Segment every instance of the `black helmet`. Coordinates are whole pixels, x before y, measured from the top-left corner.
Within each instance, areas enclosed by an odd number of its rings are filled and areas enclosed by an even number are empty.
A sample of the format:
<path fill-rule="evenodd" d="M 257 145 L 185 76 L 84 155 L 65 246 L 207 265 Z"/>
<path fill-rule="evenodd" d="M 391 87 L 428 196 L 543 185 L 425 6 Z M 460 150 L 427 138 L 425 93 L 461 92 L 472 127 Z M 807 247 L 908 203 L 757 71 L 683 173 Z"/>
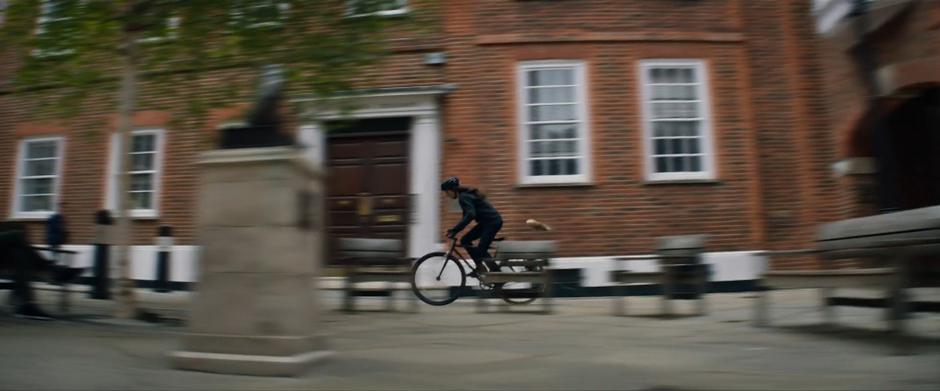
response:
<path fill-rule="evenodd" d="M 453 190 L 460 186 L 459 178 L 455 177 L 449 177 L 441 183 L 441 190 L 444 191 L 449 190 Z"/>

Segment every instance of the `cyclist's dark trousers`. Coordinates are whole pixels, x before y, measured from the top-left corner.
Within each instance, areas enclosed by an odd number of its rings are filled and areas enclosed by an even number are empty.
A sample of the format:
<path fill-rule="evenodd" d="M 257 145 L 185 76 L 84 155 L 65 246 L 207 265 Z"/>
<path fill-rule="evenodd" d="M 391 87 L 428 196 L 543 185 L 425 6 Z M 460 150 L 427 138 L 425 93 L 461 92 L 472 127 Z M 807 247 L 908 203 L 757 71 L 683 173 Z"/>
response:
<path fill-rule="evenodd" d="M 461 239 L 461 243 L 467 250 L 470 255 L 478 264 L 483 260 L 491 258 L 488 252 L 489 248 L 502 226 L 502 221 L 479 223 L 464 235 Z M 498 269 L 495 262 L 487 262 L 488 267 L 492 272 Z M 472 241 L 479 239 L 477 246 L 473 246 Z"/>

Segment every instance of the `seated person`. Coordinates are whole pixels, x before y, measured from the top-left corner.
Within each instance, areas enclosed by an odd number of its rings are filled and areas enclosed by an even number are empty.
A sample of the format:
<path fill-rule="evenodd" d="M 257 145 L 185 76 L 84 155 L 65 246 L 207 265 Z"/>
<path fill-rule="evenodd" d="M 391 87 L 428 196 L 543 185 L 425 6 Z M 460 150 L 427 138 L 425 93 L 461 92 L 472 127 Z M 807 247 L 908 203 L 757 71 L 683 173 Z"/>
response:
<path fill-rule="evenodd" d="M 82 273 L 83 268 L 74 268 L 62 267 L 43 257 L 32 247 L 27 238 L 26 227 L 22 224 L 5 222 L 0 224 L 0 269 L 7 275 L 11 275 L 14 283 L 12 292 L 10 296 L 10 302 L 15 308 L 14 314 L 19 317 L 35 319 L 51 319 L 51 317 L 39 308 L 35 303 L 31 283 L 36 275 L 43 275 L 52 282 L 61 283 L 70 281 Z"/>

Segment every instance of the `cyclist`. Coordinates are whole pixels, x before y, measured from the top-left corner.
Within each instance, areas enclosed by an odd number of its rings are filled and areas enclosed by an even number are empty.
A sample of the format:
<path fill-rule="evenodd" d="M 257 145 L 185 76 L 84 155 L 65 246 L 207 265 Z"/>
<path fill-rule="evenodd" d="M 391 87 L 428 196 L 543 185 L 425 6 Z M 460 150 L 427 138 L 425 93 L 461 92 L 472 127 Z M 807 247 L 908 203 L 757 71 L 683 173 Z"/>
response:
<path fill-rule="evenodd" d="M 475 275 L 485 271 L 484 264 L 491 271 L 498 271 L 499 267 L 489 254 L 488 250 L 498 231 L 502 228 L 503 220 L 498 211 L 486 200 L 486 196 L 476 188 L 461 186 L 458 177 L 449 177 L 441 185 L 441 189 L 447 197 L 458 200 L 463 213 L 462 219 L 452 228 L 444 232 L 448 238 L 452 239 L 472 221 L 476 221 L 476 225 L 463 236 L 460 241 L 476 264 Z M 473 246 L 472 242 L 479 239 L 477 246 Z"/>

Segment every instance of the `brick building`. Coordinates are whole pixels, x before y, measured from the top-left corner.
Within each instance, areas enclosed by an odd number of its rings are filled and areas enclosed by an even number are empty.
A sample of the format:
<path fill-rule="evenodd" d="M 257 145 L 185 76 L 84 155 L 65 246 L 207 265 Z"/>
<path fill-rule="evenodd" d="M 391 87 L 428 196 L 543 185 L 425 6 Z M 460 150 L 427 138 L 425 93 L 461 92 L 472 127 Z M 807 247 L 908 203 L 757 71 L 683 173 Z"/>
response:
<path fill-rule="evenodd" d="M 850 194 L 830 170 L 842 150 L 827 108 L 824 68 L 814 24 L 813 3 L 805 1 L 699 0 L 494 0 L 465 1 L 391 0 L 387 16 L 420 11 L 433 21 L 430 29 L 395 28 L 391 55 L 364 77 L 353 113 L 340 112 L 295 90 L 289 120 L 312 160 L 330 168 L 328 214 L 333 234 L 403 237 L 413 255 L 426 253 L 441 240 L 441 232 L 460 216 L 438 193 L 439 180 L 452 174 L 484 190 L 507 220 L 502 233 L 513 238 L 551 237 L 560 241 L 560 265 L 609 265 L 611 256 L 648 252 L 656 235 L 705 233 L 710 236 L 708 261 L 720 263 L 721 280 L 753 279 L 754 262 L 751 251 L 807 246 L 817 223 L 838 219 L 850 214 L 843 206 Z M 94 211 L 110 206 L 115 193 L 109 179 L 115 96 L 103 95 L 87 101 L 78 115 L 66 122 L 34 116 L 35 108 L 4 88 L 0 100 L 0 202 L 10 219 L 42 219 L 58 200 L 65 200 L 76 249 L 92 241 Z M 158 224 L 175 227 L 174 279 L 191 281 L 197 239 L 194 208 L 198 187 L 195 164 L 200 152 L 213 148 L 218 127 L 236 119 L 249 95 L 247 90 L 203 121 L 174 121 L 187 94 L 202 93 L 218 83 L 246 84 L 255 75 L 235 68 L 204 74 L 166 94 L 144 84 L 133 151 L 140 161 L 135 199 L 135 278 L 147 280 L 152 274 L 151 244 Z M 531 232 L 523 221 L 535 217 L 556 228 L 550 233 Z M 596 284 L 600 271 L 591 271 L 587 279 Z M 31 92 L 56 97 L 56 90 Z"/>

